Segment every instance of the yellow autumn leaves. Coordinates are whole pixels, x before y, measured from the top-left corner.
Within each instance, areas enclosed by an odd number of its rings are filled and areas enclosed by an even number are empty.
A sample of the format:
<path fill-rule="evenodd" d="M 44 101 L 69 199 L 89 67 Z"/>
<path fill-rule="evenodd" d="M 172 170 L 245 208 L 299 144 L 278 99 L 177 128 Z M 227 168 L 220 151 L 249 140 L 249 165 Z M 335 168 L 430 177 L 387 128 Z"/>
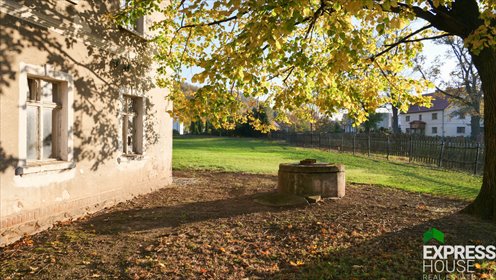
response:
<path fill-rule="evenodd" d="M 174 114 L 183 120 L 208 120 L 215 126 L 231 127 L 235 121 L 248 121 L 258 127 L 256 120 L 250 116 L 251 109 L 246 100 L 257 100 L 273 108 L 277 115 L 276 120 L 283 122 L 289 120 L 285 116 L 288 111 L 296 111 L 302 117 L 309 116 L 311 112 L 329 114 L 345 108 L 358 123 L 364 121 L 371 112 L 385 104 L 395 104 L 405 111 L 412 102 L 428 105 L 428 101 L 418 96 L 430 87 L 429 81 L 411 77 L 412 59 L 422 50 L 422 44 L 414 40 L 427 36 L 436 35 L 434 31 L 425 30 L 409 38 L 410 42 L 396 43 L 419 27 L 407 25 L 415 17 L 410 6 L 426 7 L 425 1 L 415 0 L 402 1 L 390 0 L 383 1 L 363 0 L 306 1 L 300 0 L 220 0 L 212 2 L 198 0 L 186 1 L 174 1 L 162 11 L 167 19 L 153 25 L 161 32 L 156 41 L 162 46 L 157 55 L 159 64 L 174 69 L 178 74 L 186 68 L 199 67 L 199 72 L 191 80 L 206 87 L 186 98 L 177 86 L 172 88 L 171 98 L 175 103 Z M 473 34 L 469 42 L 475 49 L 494 43 L 495 28 L 488 25 Z M 162 78 L 169 79 L 168 85 L 182 81 L 180 75 Z M 438 0 L 433 5 L 450 5 L 454 1 Z M 480 2 L 489 9 L 494 9 L 494 4 L 489 0 Z M 491 20 L 495 13 L 482 13 Z M 386 12 L 401 8 L 400 12 Z M 270 127 L 260 127 L 266 131 Z"/>

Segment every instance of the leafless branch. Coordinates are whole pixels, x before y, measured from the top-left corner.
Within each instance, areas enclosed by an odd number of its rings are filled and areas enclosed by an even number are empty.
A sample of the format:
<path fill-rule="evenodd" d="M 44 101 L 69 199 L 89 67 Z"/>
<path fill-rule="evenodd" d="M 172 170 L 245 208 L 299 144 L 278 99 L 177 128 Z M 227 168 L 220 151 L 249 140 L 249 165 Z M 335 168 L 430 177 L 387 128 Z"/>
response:
<path fill-rule="evenodd" d="M 441 93 L 444 95 L 457 100 L 468 105 L 467 101 L 463 98 L 459 96 L 455 95 L 452 94 L 442 89 L 436 85 L 435 84 L 436 91 Z M 417 67 L 417 69 L 421 75 L 422 75 L 423 79 L 428 80 L 424 72 L 421 67 Z"/>

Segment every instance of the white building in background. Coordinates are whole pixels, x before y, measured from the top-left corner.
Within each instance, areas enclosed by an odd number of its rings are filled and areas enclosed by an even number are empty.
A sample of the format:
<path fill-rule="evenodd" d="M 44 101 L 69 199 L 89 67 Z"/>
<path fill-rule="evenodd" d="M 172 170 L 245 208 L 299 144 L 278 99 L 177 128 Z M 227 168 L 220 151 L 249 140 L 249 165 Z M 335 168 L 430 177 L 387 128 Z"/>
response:
<path fill-rule="evenodd" d="M 381 115 L 382 119 L 376 124 L 377 129 L 380 130 L 392 130 L 392 110 L 388 104 L 386 107 L 384 107 L 376 109 L 375 113 Z M 359 130 L 358 128 L 353 126 L 353 120 L 350 119 L 346 117 L 346 113 L 343 113 L 341 117 L 340 121 L 343 121 L 343 126 L 344 132 L 349 133 L 354 133 L 358 131 Z"/>
<path fill-rule="evenodd" d="M 173 119 L 172 122 L 173 130 L 177 131 L 180 134 L 178 135 L 183 135 L 184 133 L 184 124 L 178 120 L 177 119 Z"/>
<path fill-rule="evenodd" d="M 453 114 L 458 108 L 455 104 L 454 106 L 444 95 L 431 93 L 426 95 L 433 97 L 432 102 L 432 106 L 428 108 L 420 106 L 411 106 L 407 112 L 399 115 L 399 120 L 401 131 L 405 133 L 419 134 L 428 136 L 454 137 L 459 136 L 466 137 L 471 135 L 470 116 L 461 116 Z"/>
<path fill-rule="evenodd" d="M 392 110 L 389 105 L 387 107 L 379 108 L 376 111 L 376 113 L 381 115 L 382 116 L 382 120 L 381 121 L 377 123 L 377 128 L 380 129 L 392 130 Z"/>

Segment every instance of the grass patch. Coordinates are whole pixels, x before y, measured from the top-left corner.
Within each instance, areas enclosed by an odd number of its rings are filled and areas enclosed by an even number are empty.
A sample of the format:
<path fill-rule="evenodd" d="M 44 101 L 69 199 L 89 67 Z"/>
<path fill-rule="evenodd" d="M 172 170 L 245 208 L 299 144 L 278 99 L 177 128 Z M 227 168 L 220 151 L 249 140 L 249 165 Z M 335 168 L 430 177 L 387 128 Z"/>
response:
<path fill-rule="evenodd" d="M 253 173 L 277 174 L 279 163 L 288 162 L 295 162 L 305 158 L 315 158 L 319 161 L 341 163 L 345 165 L 347 180 L 349 182 L 378 185 L 396 188 L 409 191 L 426 193 L 463 199 L 473 199 L 479 191 L 482 181 L 481 177 L 459 172 L 442 170 L 403 163 L 356 156 L 346 153 L 331 152 L 305 148 L 292 147 L 278 141 L 236 138 L 227 138 L 196 137 L 192 138 L 175 138 L 173 150 L 173 169 L 201 169 Z"/>

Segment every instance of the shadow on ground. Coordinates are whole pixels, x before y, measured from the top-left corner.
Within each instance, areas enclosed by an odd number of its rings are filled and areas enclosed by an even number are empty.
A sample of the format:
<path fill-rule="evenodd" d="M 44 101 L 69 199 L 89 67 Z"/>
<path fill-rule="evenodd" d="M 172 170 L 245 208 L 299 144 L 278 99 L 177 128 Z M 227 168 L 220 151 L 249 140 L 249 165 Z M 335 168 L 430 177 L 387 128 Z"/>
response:
<path fill-rule="evenodd" d="M 92 229 L 94 233 L 101 234 L 117 234 L 125 232 L 134 232 L 175 227 L 185 224 L 225 218 L 233 218 L 237 216 L 255 213 L 276 212 L 290 209 L 295 207 L 273 208 L 257 204 L 253 200 L 255 195 L 242 195 L 227 199 L 208 201 L 195 202 L 170 206 L 146 208 L 138 208 L 101 214 L 90 219 L 81 224 L 82 229 Z"/>
<path fill-rule="evenodd" d="M 375 238 L 354 244 L 347 248 L 339 249 L 328 253 L 316 261 L 276 273 L 258 275 L 263 278 L 288 279 L 432 279 L 434 278 L 422 278 L 431 274 L 428 268 L 424 274 L 423 269 L 423 243 L 422 238 L 425 231 L 433 227 L 439 229 L 445 233 L 446 245 L 494 245 L 496 241 L 496 225 L 465 215 L 457 213 L 448 215 L 393 232 L 385 233 Z M 494 276 L 494 267 L 486 269 L 477 269 L 473 279 L 479 279 L 483 273 Z M 445 279 L 445 274 L 437 274 L 443 277 L 434 279 Z"/>
<path fill-rule="evenodd" d="M 78 221 L 58 226 L 0 250 L 0 279 L 84 279 L 88 278 L 151 279 L 313 279 L 413 279 L 421 277 L 422 233 L 433 226 L 445 232 L 447 244 L 496 244 L 496 226 L 458 213 L 468 202 L 373 186 L 353 184 L 347 186 L 347 195 L 339 200 L 329 200 L 303 207 L 273 208 L 256 204 L 252 198 L 257 194 L 275 191 L 276 176 L 230 173 L 199 172 L 175 172 L 178 184 L 131 200 Z"/>

